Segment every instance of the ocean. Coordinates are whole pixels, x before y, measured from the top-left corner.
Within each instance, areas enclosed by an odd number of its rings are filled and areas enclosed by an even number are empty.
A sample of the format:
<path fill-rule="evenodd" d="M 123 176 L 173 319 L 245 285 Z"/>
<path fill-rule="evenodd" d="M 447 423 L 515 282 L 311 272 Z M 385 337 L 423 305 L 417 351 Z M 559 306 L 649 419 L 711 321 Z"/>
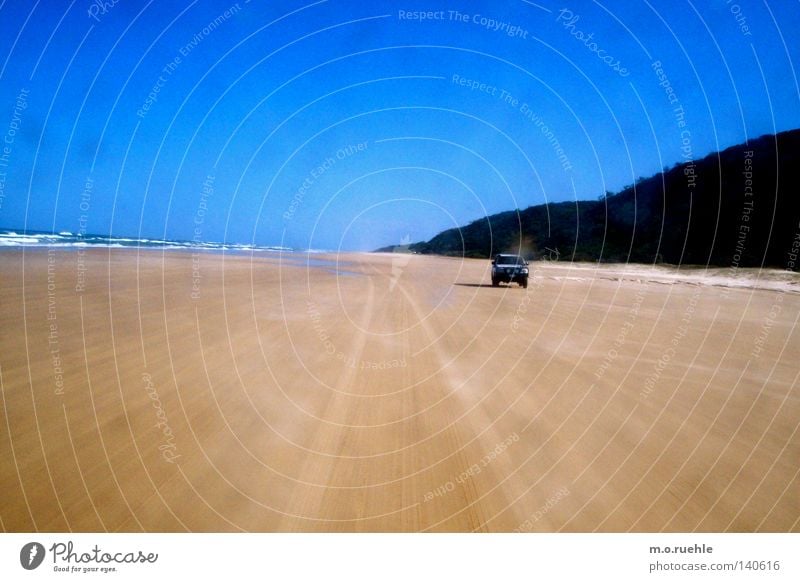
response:
<path fill-rule="evenodd" d="M 184 240 L 166 240 L 142 238 L 131 238 L 108 235 L 88 234 L 84 235 L 67 232 L 56 233 L 36 231 L 26 231 L 22 233 L 12 230 L 0 229 L 0 247 L 59 247 L 63 248 L 76 247 L 101 247 L 124 248 L 157 249 L 176 249 L 241 252 L 275 252 L 282 253 L 299 252 L 322 253 L 328 251 L 312 249 L 294 249 L 289 247 L 273 246 L 262 246 L 251 244 L 188 241 Z"/>

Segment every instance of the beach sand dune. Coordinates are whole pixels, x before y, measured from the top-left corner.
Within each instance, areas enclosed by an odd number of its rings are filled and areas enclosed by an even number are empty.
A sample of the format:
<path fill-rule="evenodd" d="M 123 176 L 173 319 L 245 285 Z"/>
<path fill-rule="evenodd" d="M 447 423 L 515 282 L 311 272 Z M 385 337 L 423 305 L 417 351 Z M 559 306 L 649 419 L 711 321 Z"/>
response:
<path fill-rule="evenodd" d="M 62 250 L 28 249 L 0 251 L 0 490 L 0 526 L 13 531 L 800 531 L 800 402 L 797 323 L 800 301 L 794 275 L 633 267 L 535 263 L 536 272 L 528 289 L 489 286 L 489 262 L 394 254 L 323 256 L 260 254 L 252 256 L 111 249 Z"/>

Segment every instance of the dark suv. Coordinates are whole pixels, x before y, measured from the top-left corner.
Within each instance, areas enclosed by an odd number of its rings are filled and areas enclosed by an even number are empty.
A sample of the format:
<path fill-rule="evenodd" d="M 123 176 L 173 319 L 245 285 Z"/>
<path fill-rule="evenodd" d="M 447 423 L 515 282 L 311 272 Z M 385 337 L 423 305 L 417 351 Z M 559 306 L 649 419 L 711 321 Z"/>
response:
<path fill-rule="evenodd" d="M 522 288 L 527 288 L 529 275 L 528 262 L 518 255 L 504 254 L 497 254 L 492 262 L 492 285 L 496 287 L 502 282 L 506 283 L 517 282 Z"/>

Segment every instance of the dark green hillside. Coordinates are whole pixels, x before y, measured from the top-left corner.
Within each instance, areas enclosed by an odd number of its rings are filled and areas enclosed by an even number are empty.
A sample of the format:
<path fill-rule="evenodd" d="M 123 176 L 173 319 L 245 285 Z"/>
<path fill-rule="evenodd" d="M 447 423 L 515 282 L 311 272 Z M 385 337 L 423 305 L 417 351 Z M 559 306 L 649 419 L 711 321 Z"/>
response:
<path fill-rule="evenodd" d="M 561 260 L 689 264 L 731 266 L 785 266 L 791 243 L 800 228 L 800 129 L 771 136 L 764 136 L 697 161 L 684 163 L 599 200 L 533 206 L 519 211 L 509 211 L 482 218 L 460 228 L 447 230 L 427 241 L 411 245 L 410 249 L 418 252 L 467 257 L 488 257 L 497 252 L 522 252 L 537 258 L 551 253 L 548 249 L 559 250 Z"/>

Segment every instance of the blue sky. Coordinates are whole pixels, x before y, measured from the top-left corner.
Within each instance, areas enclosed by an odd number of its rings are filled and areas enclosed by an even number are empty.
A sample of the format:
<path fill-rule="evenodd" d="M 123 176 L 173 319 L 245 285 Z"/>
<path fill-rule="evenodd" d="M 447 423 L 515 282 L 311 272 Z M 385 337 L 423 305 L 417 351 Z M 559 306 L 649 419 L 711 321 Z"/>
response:
<path fill-rule="evenodd" d="M 0 165 L 0 227 L 93 233 L 363 251 L 409 238 L 416 241 L 490 213 L 547 202 L 596 198 L 681 161 L 687 150 L 694 159 L 760 135 L 800 127 L 798 76 L 800 5 L 796 2 L 650 2 L 600 3 L 504 2 L 204 1 L 173 3 L 120 0 L 113 2 L 4 2 L 0 7 L 0 132 L 4 137 L 5 165 Z"/>

